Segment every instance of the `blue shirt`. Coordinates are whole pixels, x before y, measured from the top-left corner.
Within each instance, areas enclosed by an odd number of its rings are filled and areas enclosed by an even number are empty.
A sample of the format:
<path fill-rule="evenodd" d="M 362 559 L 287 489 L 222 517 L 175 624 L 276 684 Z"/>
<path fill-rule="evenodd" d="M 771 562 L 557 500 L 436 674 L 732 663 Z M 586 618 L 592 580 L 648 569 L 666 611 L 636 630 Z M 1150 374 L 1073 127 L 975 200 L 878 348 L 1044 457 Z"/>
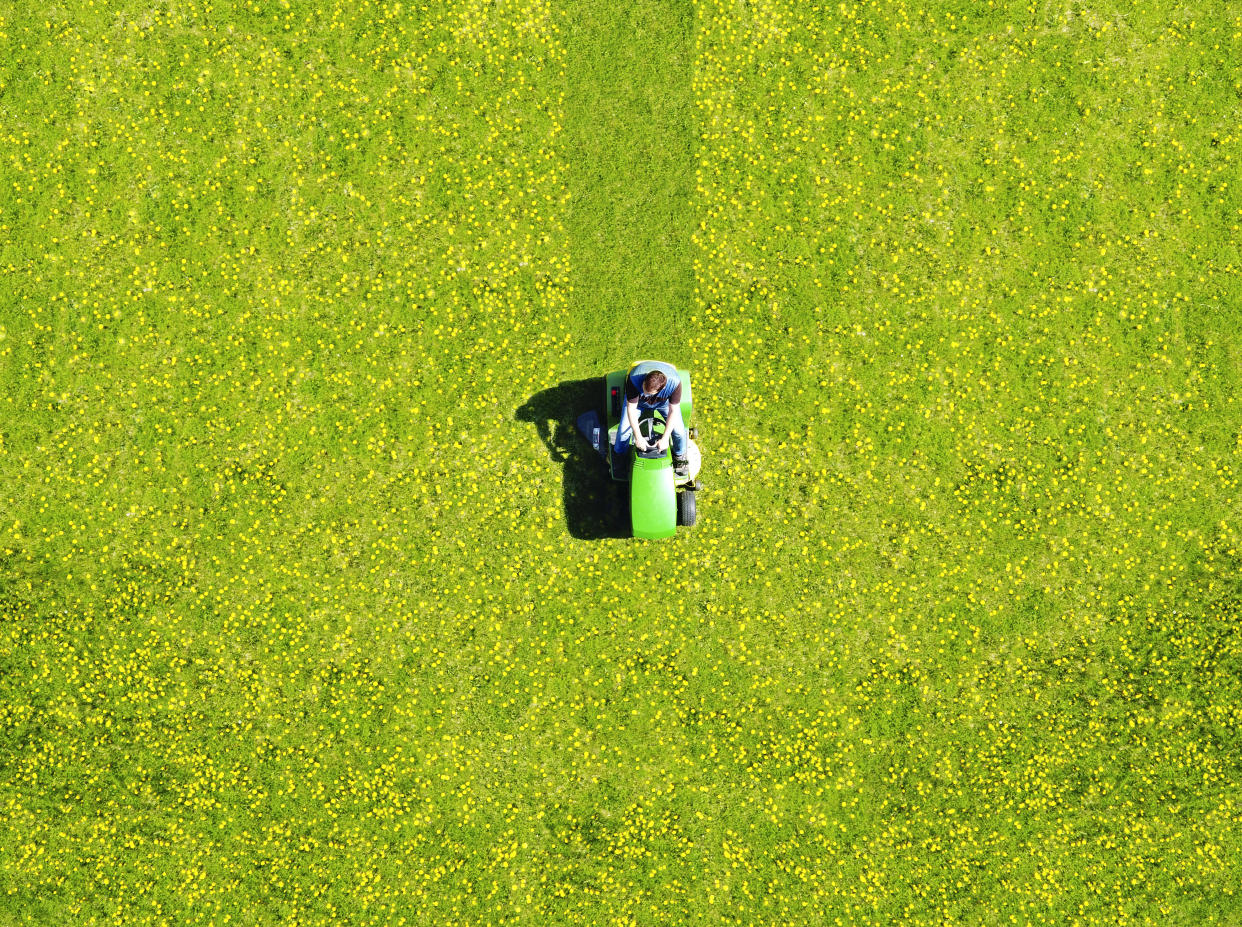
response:
<path fill-rule="evenodd" d="M 639 400 L 640 407 L 649 408 L 660 408 L 670 404 L 681 403 L 681 383 L 675 366 L 657 361 L 642 361 L 634 366 L 627 376 L 625 393 L 627 401 Z M 655 369 L 665 373 L 666 381 L 663 387 L 658 391 L 654 402 L 648 402 L 642 399 L 642 384 L 647 374 Z"/>

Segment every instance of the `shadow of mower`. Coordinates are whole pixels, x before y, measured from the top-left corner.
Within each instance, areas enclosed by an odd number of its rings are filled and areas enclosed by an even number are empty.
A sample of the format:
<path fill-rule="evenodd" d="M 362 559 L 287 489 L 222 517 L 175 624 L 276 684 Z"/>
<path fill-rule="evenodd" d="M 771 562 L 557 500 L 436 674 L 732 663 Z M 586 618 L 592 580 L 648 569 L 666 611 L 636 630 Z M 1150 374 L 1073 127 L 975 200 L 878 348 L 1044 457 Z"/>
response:
<path fill-rule="evenodd" d="M 611 478 L 606 464 L 576 428 L 577 416 L 591 409 L 602 410 L 604 392 L 602 377 L 564 382 L 535 394 L 519 407 L 515 414 L 516 420 L 533 423 L 555 462 L 563 463 L 563 506 L 570 536 L 581 539 L 624 538 L 629 536 L 628 511 L 622 498 L 624 486 Z"/>

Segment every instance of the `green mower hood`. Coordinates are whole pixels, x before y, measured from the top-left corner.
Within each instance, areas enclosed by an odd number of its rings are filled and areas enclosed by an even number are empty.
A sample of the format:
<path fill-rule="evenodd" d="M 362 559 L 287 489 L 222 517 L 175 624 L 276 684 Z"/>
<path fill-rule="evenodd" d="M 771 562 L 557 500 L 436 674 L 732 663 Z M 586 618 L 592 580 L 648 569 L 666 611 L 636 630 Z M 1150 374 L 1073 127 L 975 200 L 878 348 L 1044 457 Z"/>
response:
<path fill-rule="evenodd" d="M 673 466 L 670 455 L 666 452 L 662 458 L 646 458 L 634 455 L 631 479 L 631 511 L 633 535 L 639 538 L 655 539 L 674 536 L 677 528 L 677 508 Z"/>

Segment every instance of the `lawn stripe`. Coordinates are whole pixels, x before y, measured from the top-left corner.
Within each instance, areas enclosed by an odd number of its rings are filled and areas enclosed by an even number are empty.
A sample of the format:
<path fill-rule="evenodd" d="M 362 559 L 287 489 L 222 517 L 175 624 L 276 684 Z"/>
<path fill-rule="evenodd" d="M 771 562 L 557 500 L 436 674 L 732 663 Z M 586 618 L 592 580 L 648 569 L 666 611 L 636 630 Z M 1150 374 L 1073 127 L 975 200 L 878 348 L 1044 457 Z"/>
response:
<path fill-rule="evenodd" d="M 573 291 L 570 302 L 577 362 L 584 366 L 618 366 L 640 356 L 665 357 L 681 365 L 691 362 L 685 353 L 684 311 L 693 298 L 694 278 L 690 249 L 695 215 L 694 196 L 695 132 L 692 94 L 694 17 L 692 3 L 643 1 L 631 4 L 568 3 L 562 12 L 567 64 L 562 151 L 570 201 L 567 217 Z"/>

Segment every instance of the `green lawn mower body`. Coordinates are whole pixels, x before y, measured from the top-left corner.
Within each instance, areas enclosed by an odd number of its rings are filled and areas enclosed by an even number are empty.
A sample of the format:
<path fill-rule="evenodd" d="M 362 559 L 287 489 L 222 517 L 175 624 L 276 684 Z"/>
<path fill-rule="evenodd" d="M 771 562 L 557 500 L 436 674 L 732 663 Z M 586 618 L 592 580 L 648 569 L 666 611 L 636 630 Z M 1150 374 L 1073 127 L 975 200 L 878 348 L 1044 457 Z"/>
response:
<path fill-rule="evenodd" d="M 661 453 L 639 453 L 632 441 L 626 459 L 616 459 L 613 448 L 624 410 L 626 370 L 614 371 L 604 377 L 605 416 L 603 420 L 594 409 L 578 417 L 578 429 L 607 463 L 614 480 L 630 483 L 630 518 L 634 537 L 653 539 L 674 536 L 678 525 L 693 526 L 697 517 L 695 492 L 701 487 L 696 478 L 702 461 L 695 439 L 698 429 L 692 424 L 693 402 L 689 370 L 677 370 L 682 386 L 681 415 L 688 429 L 687 454 L 691 464 L 685 477 L 675 476 L 670 447 Z M 667 425 L 661 412 L 644 412 L 639 426 L 645 437 L 662 435 Z"/>

